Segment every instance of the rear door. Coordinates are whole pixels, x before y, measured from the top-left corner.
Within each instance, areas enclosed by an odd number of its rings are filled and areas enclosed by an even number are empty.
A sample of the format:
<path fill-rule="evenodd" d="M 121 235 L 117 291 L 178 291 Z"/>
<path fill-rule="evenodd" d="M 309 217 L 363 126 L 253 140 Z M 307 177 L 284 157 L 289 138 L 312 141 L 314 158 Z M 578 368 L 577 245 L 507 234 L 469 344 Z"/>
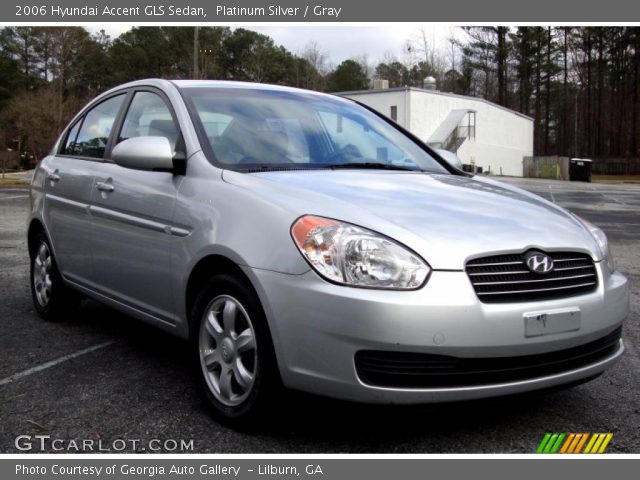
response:
<path fill-rule="evenodd" d="M 99 165 L 96 171 L 92 193 L 93 241 L 93 261 L 96 286 L 102 292 L 117 301 L 170 323 L 175 321 L 174 298 L 171 280 L 171 250 L 179 239 L 180 232 L 173 223 L 173 214 L 178 188 L 184 177 L 170 172 L 143 171 L 124 168 L 109 160 Z M 168 138 L 175 151 L 180 138 L 178 124 L 169 102 L 160 91 L 149 88 L 135 90 L 128 101 L 128 105 L 118 126 L 118 132 L 114 145 L 125 139 L 142 136 L 155 136 Z"/>
<path fill-rule="evenodd" d="M 85 285 L 89 282 L 92 276 L 91 245 L 91 220 L 89 209 L 96 167 L 102 163 L 112 129 L 126 95 L 122 93 L 110 97 L 93 106 L 70 127 L 56 154 L 46 162 L 45 207 L 45 219 L 53 246 L 59 270 L 66 279 Z"/>

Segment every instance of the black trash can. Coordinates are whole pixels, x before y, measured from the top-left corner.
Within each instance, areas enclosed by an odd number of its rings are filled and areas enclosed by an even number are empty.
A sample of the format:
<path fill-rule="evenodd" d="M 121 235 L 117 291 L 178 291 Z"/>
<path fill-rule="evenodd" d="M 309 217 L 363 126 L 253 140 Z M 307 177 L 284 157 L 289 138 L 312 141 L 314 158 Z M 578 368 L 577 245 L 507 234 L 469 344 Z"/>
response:
<path fill-rule="evenodd" d="M 592 160 L 588 159 L 572 158 L 569 163 L 569 176 L 571 181 L 578 181 L 591 182 L 591 172 Z"/>
<path fill-rule="evenodd" d="M 483 167 L 470 164 L 463 164 L 461 169 L 465 172 L 469 173 L 482 174 L 483 172 Z"/>

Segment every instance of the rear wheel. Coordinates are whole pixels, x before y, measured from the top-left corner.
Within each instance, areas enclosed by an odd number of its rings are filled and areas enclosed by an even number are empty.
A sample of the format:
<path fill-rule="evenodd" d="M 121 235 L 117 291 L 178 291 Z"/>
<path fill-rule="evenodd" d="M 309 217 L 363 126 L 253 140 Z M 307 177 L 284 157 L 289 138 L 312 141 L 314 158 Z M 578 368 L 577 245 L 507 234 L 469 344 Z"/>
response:
<path fill-rule="evenodd" d="M 50 244 L 44 233 L 40 232 L 36 236 L 31 257 L 30 280 L 33 304 L 38 314 L 44 319 L 50 321 L 62 319 L 74 311 L 78 304 L 80 295 L 65 285 L 58 270 Z"/>
<path fill-rule="evenodd" d="M 213 277 L 198 295 L 192 315 L 193 330 L 192 334 L 201 385 L 204 395 L 216 416 L 226 423 L 247 427 L 261 420 L 261 416 L 274 402 L 280 384 L 271 337 L 264 314 L 256 294 L 241 280 L 233 276 L 224 274 Z"/>

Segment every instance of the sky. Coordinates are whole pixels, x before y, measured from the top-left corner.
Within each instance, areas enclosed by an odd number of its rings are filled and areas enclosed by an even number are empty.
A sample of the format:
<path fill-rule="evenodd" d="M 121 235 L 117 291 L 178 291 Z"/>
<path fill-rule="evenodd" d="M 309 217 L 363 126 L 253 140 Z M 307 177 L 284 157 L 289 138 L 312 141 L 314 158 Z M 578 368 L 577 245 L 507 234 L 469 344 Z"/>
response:
<path fill-rule="evenodd" d="M 369 62 L 376 63 L 384 57 L 386 53 L 402 58 L 404 45 L 411 37 L 417 36 L 422 28 L 427 34 L 427 38 L 440 47 L 444 49 L 448 38 L 454 35 L 458 38 L 461 34 L 457 28 L 451 25 L 431 24 L 406 24 L 383 24 L 372 26 L 329 26 L 323 25 L 313 26 L 253 26 L 243 27 L 268 35 L 273 38 L 276 44 L 282 45 L 293 53 L 300 53 L 310 42 L 315 41 L 323 52 L 328 55 L 330 64 L 336 65 L 345 60 L 365 54 Z M 104 24 L 100 27 L 89 27 L 90 32 L 104 28 L 107 34 L 114 38 L 131 28 L 130 24 L 114 24 Z"/>

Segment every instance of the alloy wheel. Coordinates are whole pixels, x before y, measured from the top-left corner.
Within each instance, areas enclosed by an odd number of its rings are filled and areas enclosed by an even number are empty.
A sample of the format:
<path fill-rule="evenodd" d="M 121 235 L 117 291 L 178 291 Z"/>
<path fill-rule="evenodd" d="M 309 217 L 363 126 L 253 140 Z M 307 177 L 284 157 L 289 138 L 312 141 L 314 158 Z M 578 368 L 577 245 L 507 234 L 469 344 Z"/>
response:
<path fill-rule="evenodd" d="M 46 307 L 49 303 L 51 297 L 52 283 L 52 277 L 51 273 L 52 269 L 52 257 L 48 245 L 44 242 L 42 242 L 39 247 L 33 261 L 33 280 L 36 298 L 41 307 Z"/>
<path fill-rule="evenodd" d="M 239 301 L 228 295 L 220 295 L 212 300 L 206 309 L 200 326 L 199 343 L 200 364 L 208 387 L 211 392 L 218 401 L 227 406 L 236 406 L 242 404 L 252 391 L 257 371 L 258 355 L 254 328 L 248 313 Z"/>

